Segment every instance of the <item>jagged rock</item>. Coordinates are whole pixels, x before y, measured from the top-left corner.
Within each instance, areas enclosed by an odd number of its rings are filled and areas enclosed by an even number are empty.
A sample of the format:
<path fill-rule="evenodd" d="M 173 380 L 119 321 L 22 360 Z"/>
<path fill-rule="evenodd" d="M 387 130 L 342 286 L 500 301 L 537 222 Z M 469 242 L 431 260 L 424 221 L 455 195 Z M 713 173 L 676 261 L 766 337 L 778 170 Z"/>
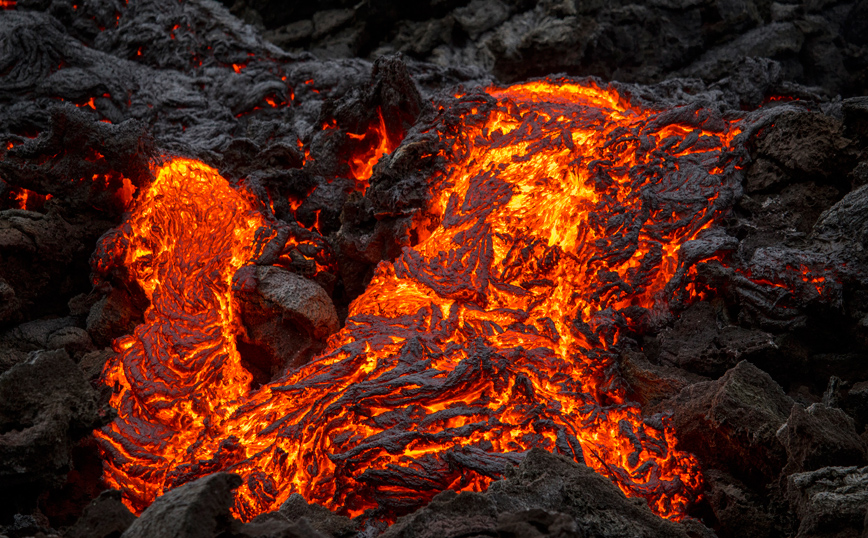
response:
<path fill-rule="evenodd" d="M 463 535 L 500 535 L 520 532 L 527 525 L 532 525 L 540 535 L 592 538 L 688 536 L 686 530 L 677 524 L 660 518 L 650 512 L 645 502 L 637 499 L 629 500 L 607 479 L 589 468 L 563 457 L 532 448 L 518 468 L 509 473 L 506 479 L 492 483 L 485 493 L 444 491 L 436 496 L 428 506 L 400 519 L 383 534 L 383 538 L 439 538 Z"/>
<path fill-rule="evenodd" d="M 137 519 L 122 502 L 120 492 L 113 490 L 109 490 L 102 493 L 87 506 L 79 519 L 64 534 L 65 538 L 112 538 L 120 536 Z"/>
<path fill-rule="evenodd" d="M 87 331 L 98 346 L 108 346 L 116 338 L 123 335 L 132 333 L 136 325 L 142 322 L 144 310 L 147 306 L 147 299 L 143 297 L 135 297 L 125 289 L 121 287 L 115 287 L 104 297 L 96 302 L 89 311 L 86 320 Z"/>
<path fill-rule="evenodd" d="M 232 490 L 241 485 L 242 479 L 236 475 L 225 473 L 214 473 L 178 487 L 157 498 L 129 527 L 120 538 L 150 538 L 158 536 L 168 538 L 213 538 L 222 532 L 231 530 L 233 520 L 229 510 L 234 500 Z"/>
<path fill-rule="evenodd" d="M 238 526 L 237 530 L 232 534 L 232 538 L 327 538 L 310 525 L 306 517 L 292 523 L 279 513 L 267 513 L 254 518 L 251 522 Z"/>
<path fill-rule="evenodd" d="M 865 465 L 866 461 L 866 445 L 857 433 L 853 419 L 840 409 L 829 407 L 821 403 L 814 403 L 806 409 L 801 405 L 797 404 L 792 407 L 789 418 L 777 433 L 777 437 L 786 448 L 788 456 L 788 463 L 784 470 L 785 474 L 815 470 L 827 466 Z"/>
<path fill-rule="evenodd" d="M 796 538 L 809 538 L 823 536 L 833 536 L 842 537 L 863 535 L 868 514 L 868 467 L 825 467 L 814 471 L 790 475 L 788 479 L 787 496 L 791 508 L 800 521 Z"/>
<path fill-rule="evenodd" d="M 619 369 L 630 390 L 630 399 L 639 403 L 649 414 L 653 414 L 657 404 L 676 395 L 687 386 L 702 381 L 707 381 L 707 378 L 691 373 L 676 367 L 655 364 L 649 361 L 644 353 L 629 352 L 620 356 Z"/>
<path fill-rule="evenodd" d="M 752 487 L 775 478 L 786 461 L 786 452 L 774 434 L 787 421 L 793 402 L 769 375 L 748 362 L 742 361 L 716 381 L 697 383 L 687 387 L 677 396 L 664 404 L 674 411 L 673 424 L 678 433 L 679 447 L 696 454 L 709 467 L 723 470 Z"/>
<path fill-rule="evenodd" d="M 760 498 L 737 480 L 720 471 L 710 469 L 705 472 L 703 477 L 706 485 L 706 499 L 714 514 L 719 526 L 715 529 L 718 536 L 722 538 L 742 536 L 746 528 L 750 530 L 752 537 L 761 538 L 770 538 L 779 534 L 773 518 L 765 509 L 766 508 Z"/>
<path fill-rule="evenodd" d="M 729 324 L 716 306 L 708 302 L 697 302 L 683 312 L 673 326 L 664 330 L 657 336 L 655 350 L 656 360 L 666 365 L 675 366 L 696 374 L 712 377 L 719 376 L 742 360 L 753 360 L 767 351 L 775 349 L 776 345 L 772 335 L 763 331 L 744 328 Z"/>
<path fill-rule="evenodd" d="M 339 515 L 315 503 L 309 504 L 300 494 L 292 494 L 279 509 L 279 513 L 289 521 L 299 523 L 306 522 L 317 532 L 331 538 L 346 538 L 356 535 L 361 529 L 358 521 L 354 521 L 344 516 Z"/>
<path fill-rule="evenodd" d="M 260 382 L 266 381 L 287 368 L 298 366 L 307 362 L 315 352 L 322 348 L 327 337 L 338 330 L 339 324 L 336 311 L 330 297 L 318 284 L 279 267 L 267 266 L 246 266 L 237 271 L 233 280 L 233 293 L 238 302 L 242 322 L 246 329 L 246 334 L 240 341 L 239 349 L 250 364 L 265 376 Z"/>
<path fill-rule="evenodd" d="M 74 442 L 100 423 L 95 393 L 79 369 L 64 350 L 33 352 L 26 361 L 17 364 L 0 376 L 0 497 L 3 501 L 2 512 L 29 505 L 47 487 L 58 487 L 63 484 L 71 461 L 70 451 Z"/>

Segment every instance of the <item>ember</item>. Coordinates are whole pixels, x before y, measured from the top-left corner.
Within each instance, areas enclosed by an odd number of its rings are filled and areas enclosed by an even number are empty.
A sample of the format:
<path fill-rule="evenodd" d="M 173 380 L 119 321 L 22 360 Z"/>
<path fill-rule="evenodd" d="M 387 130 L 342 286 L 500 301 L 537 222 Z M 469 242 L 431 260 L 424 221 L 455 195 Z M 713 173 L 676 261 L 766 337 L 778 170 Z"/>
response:
<path fill-rule="evenodd" d="M 165 490 L 220 469 L 242 475 L 234 510 L 244 519 L 275 509 L 293 493 L 347 514 L 388 520 L 423 505 L 442 489 L 482 490 L 533 446 L 568 455 L 610 477 L 627 495 L 644 497 L 657 514 L 679 519 L 701 491 L 701 474 L 694 456 L 674 449 L 675 433 L 665 415 L 646 417 L 628 400 L 614 364 L 613 348 L 622 337 L 665 309 L 675 286 L 684 289 L 689 266 L 703 257 L 679 255 L 681 246 L 699 238 L 720 216 L 732 192 L 734 163 L 726 149 L 739 130 L 711 111 L 688 106 L 660 112 L 633 105 L 614 90 L 566 80 L 545 80 L 461 96 L 440 103 L 440 117 L 431 128 L 447 146 L 445 172 L 431 179 L 430 216 L 438 225 L 423 242 L 405 251 L 394 263 L 381 263 L 367 291 L 353 302 L 345 328 L 330 338 L 327 349 L 310 363 L 254 390 L 234 343 L 239 326 L 231 292 L 247 284 L 232 277 L 278 235 L 275 224 L 261 217 L 252 198 L 231 188 L 212 168 L 187 159 L 174 159 L 159 169 L 156 180 L 136 203 L 129 221 L 102 242 L 98 272 L 124 267 L 152 301 L 142 326 L 114 343 L 117 354 L 103 372 L 119 417 L 99 434 L 108 464 L 105 481 L 123 491 L 127 504 L 139 512 Z M 374 146 L 378 155 L 395 148 L 384 131 Z M 354 175 L 363 179 L 372 165 L 354 164 Z"/>

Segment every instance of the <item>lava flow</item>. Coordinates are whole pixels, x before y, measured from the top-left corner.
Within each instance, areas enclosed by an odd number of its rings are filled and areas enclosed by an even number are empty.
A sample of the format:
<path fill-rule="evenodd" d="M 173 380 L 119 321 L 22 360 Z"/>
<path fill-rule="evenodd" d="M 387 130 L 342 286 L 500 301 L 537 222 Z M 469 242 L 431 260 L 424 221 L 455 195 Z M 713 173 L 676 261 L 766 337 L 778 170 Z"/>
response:
<path fill-rule="evenodd" d="M 702 479 L 695 457 L 675 449 L 675 434 L 664 415 L 646 417 L 628 399 L 615 365 L 619 340 L 665 314 L 674 291 L 689 290 L 685 279 L 697 257 L 680 254 L 684 243 L 701 239 L 730 202 L 737 181 L 728 147 L 739 130 L 712 112 L 688 105 L 658 112 L 629 103 L 614 90 L 562 80 L 533 82 L 444 100 L 431 130 L 441 142 L 444 171 L 431 179 L 429 215 L 438 224 L 426 239 L 391 263 L 381 262 L 366 292 L 352 303 L 345 328 L 330 338 L 327 349 L 308 364 L 254 390 L 234 345 L 239 326 L 232 305 L 233 274 L 250 262 L 277 225 L 260 217 L 250 196 L 231 188 L 212 168 L 179 158 L 161 167 L 153 185 L 138 198 L 128 223 L 104 241 L 96 259 L 97 273 L 123 267 L 152 301 L 143 325 L 114 344 L 117 354 L 104 371 L 105 382 L 113 387 L 118 418 L 99 433 L 106 462 L 105 478 L 138 513 L 165 490 L 220 469 L 243 476 L 233 510 L 244 519 L 275 509 L 293 493 L 343 513 L 388 520 L 421 506 L 441 490 L 483 490 L 533 446 L 567 455 L 611 478 L 629 496 L 643 496 L 658 515 L 679 518 L 698 496 Z"/>

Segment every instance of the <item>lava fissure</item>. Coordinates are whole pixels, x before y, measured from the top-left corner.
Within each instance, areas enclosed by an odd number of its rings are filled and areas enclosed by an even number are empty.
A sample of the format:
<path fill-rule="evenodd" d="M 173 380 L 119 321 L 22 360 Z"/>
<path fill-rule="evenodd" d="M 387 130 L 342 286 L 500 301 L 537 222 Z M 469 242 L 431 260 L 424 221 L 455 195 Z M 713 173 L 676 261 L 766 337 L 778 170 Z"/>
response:
<path fill-rule="evenodd" d="M 432 178 L 427 222 L 437 223 L 417 246 L 406 248 L 394 262 L 381 262 L 365 293 L 352 302 L 346 324 L 313 361 L 253 390 L 234 342 L 240 326 L 233 305 L 233 274 L 266 251 L 272 264 L 299 241 L 255 211 L 253 203 L 204 164 L 177 158 L 161 167 L 153 184 L 140 196 L 127 223 L 101 246 L 113 259 L 96 262 L 99 273 L 123 266 L 152 301 L 143 325 L 114 344 L 117 354 L 103 372 L 119 417 L 98 433 L 106 458 L 106 480 L 139 512 L 167 489 L 216 470 L 229 470 L 244 477 L 233 510 L 244 519 L 275 509 L 293 493 L 349 515 L 389 520 L 422 505 L 443 489 L 482 490 L 533 446 L 568 455 L 610 477 L 627 495 L 644 497 L 658 514 L 679 519 L 698 496 L 702 479 L 696 458 L 675 448 L 675 434 L 666 416 L 645 417 L 629 400 L 615 363 L 620 338 L 665 313 L 676 289 L 691 295 L 690 265 L 716 254 L 713 223 L 722 217 L 740 185 L 730 144 L 740 129 L 714 112 L 690 106 L 659 112 L 628 103 L 613 89 L 567 80 L 543 80 L 445 100 L 429 130 L 448 148 L 442 173 Z M 385 133 L 377 139 L 377 153 L 392 143 Z"/>

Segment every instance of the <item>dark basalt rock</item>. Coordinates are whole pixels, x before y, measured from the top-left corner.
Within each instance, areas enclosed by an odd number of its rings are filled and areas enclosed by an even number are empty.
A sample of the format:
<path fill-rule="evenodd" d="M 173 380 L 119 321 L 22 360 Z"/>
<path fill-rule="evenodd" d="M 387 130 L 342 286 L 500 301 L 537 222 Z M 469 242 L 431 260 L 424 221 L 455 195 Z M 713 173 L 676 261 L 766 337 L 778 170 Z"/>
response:
<path fill-rule="evenodd" d="M 863 535 L 868 517 L 868 468 L 848 467 L 825 467 L 814 471 L 794 474 L 788 478 L 787 496 L 791 508 L 800 521 L 796 538 L 804 538 L 826 536 L 859 536 Z"/>
<path fill-rule="evenodd" d="M 800 404 L 793 405 L 789 418 L 777 433 L 778 438 L 787 450 L 788 462 L 783 471 L 785 475 L 797 472 L 811 471 L 827 466 L 843 466 L 854 465 L 861 466 L 866 464 L 866 442 L 857 434 L 853 419 L 840 409 L 828 407 L 821 403 L 814 403 L 806 409 Z"/>
<path fill-rule="evenodd" d="M 238 270 L 233 279 L 233 293 L 239 307 L 240 318 L 247 333 L 239 339 L 239 351 L 260 382 L 266 381 L 290 368 L 299 366 L 309 361 L 313 354 L 322 349 L 327 338 L 339 329 L 339 321 L 331 298 L 318 284 L 279 267 L 267 266 L 246 266 Z"/>
<path fill-rule="evenodd" d="M 233 523 L 229 510 L 233 502 L 232 490 L 238 487 L 243 482 L 239 476 L 226 473 L 215 473 L 201 478 L 174 489 L 157 498 L 129 527 L 121 536 L 125 538 L 151 538 L 157 536 L 169 538 L 212 538 L 223 532 L 230 531 Z"/>
<path fill-rule="evenodd" d="M 533 449 L 518 467 L 509 472 L 506 479 L 492 483 L 485 493 L 443 491 L 427 507 L 401 518 L 383 534 L 383 538 L 455 538 L 459 536 L 532 536 L 537 535 L 591 538 L 596 537 L 685 537 L 689 534 L 681 525 L 661 519 L 652 514 L 644 502 L 628 499 L 608 480 L 588 468 L 564 457 Z M 536 534 L 520 534 L 529 526 L 533 527 Z"/>
<path fill-rule="evenodd" d="M 96 394 L 67 353 L 63 349 L 52 351 L 38 351 L 0 375 L 0 494 L 1 498 L 0 519 L 10 518 L 17 511 L 30 510 L 44 490 L 62 486 L 71 465 L 71 452 L 75 442 L 102 423 L 97 412 Z"/>
<path fill-rule="evenodd" d="M 64 533 L 64 538 L 112 538 L 121 536 L 136 519 L 136 518 L 122 502 L 120 492 L 113 490 L 109 490 L 102 493 L 87 506 L 78 521 Z"/>
<path fill-rule="evenodd" d="M 718 380 L 698 383 L 688 386 L 677 396 L 664 404 L 674 411 L 673 423 L 678 434 L 679 448 L 695 453 L 711 468 L 722 470 L 754 487 L 776 478 L 786 459 L 786 452 L 776 437 L 776 432 L 787 421 L 793 402 L 769 375 L 743 360 Z"/>

